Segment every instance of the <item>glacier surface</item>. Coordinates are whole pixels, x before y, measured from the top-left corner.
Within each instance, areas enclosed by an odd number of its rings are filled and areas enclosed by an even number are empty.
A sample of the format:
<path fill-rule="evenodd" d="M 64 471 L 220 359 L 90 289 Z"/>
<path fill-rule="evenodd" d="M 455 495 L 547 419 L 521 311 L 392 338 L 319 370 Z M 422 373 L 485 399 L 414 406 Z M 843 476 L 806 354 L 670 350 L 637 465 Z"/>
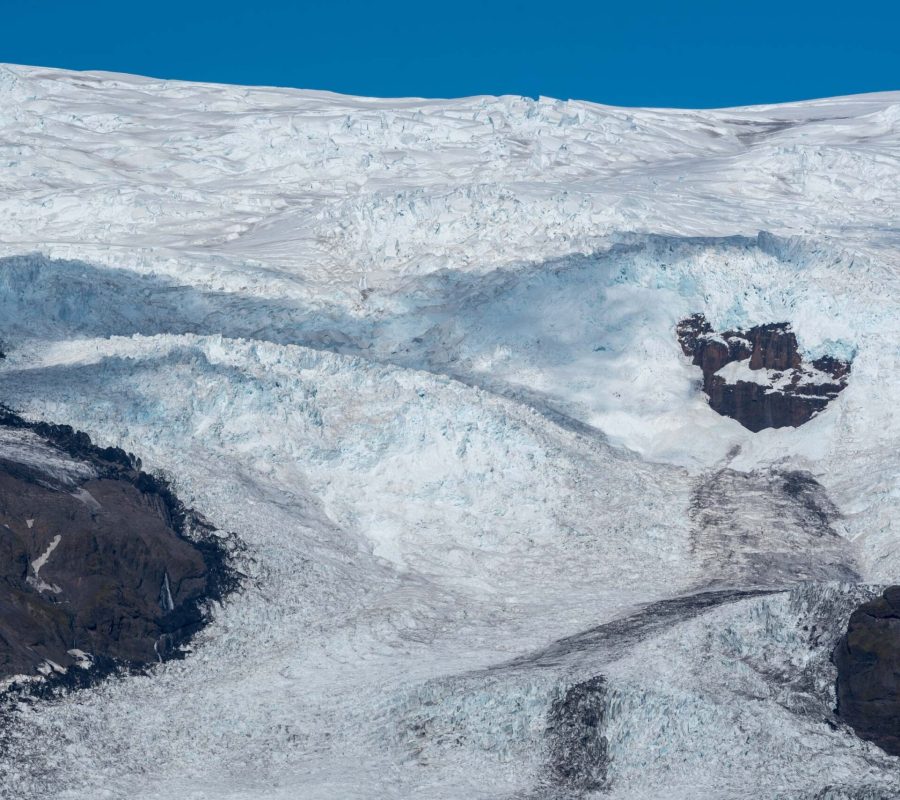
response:
<path fill-rule="evenodd" d="M 122 446 L 170 478 L 181 499 L 247 545 L 238 566 L 249 578 L 215 613 L 187 658 L 47 702 L 7 707 L 0 737 L 0 795 L 19 798 L 564 798 L 875 798 L 900 796 L 898 761 L 858 738 L 835 715 L 833 648 L 854 607 L 900 576 L 900 421 L 896 409 L 900 355 L 900 92 L 715 111 L 632 109 L 522 97 L 378 100 L 290 90 L 204 85 L 6 65 L 0 69 L 0 398 L 25 416 L 74 425 L 100 444 Z M 805 352 L 854 360 L 847 389 L 804 427 L 752 432 L 710 410 L 673 333 L 677 321 L 699 311 L 718 329 L 790 321 Z"/>

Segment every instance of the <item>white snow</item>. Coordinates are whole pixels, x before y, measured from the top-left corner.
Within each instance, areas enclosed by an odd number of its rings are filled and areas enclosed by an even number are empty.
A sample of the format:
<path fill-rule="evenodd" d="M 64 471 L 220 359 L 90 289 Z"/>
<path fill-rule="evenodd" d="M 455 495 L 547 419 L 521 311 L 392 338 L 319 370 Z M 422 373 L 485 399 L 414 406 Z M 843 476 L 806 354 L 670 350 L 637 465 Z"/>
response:
<path fill-rule="evenodd" d="M 55 535 L 46 549 L 40 556 L 31 562 L 31 565 L 33 574 L 26 578 L 27 583 L 34 586 L 39 591 L 50 591 L 58 594 L 61 590 L 58 586 L 48 583 L 40 578 L 40 570 L 48 561 L 51 555 L 61 541 L 61 535 Z"/>
<path fill-rule="evenodd" d="M 66 652 L 76 660 L 76 666 L 82 669 L 87 669 L 91 667 L 93 663 L 93 660 L 91 655 L 77 648 L 71 648 Z"/>
<path fill-rule="evenodd" d="M 754 369 L 750 367 L 750 358 L 730 362 L 718 370 L 715 374 L 723 379 L 726 384 L 734 384 L 738 382 L 753 383 L 768 387 L 771 392 L 779 392 L 791 385 L 795 378 L 797 387 L 835 383 L 835 379 L 826 373 L 811 366 L 781 371 L 764 368 Z"/>
<path fill-rule="evenodd" d="M 71 458 L 60 451 L 47 445 L 30 431 L 0 428 L 0 451 L 5 459 L 40 472 L 45 480 L 56 483 L 60 486 L 70 486 L 79 481 L 94 477 L 94 473 L 90 465 Z"/>
<path fill-rule="evenodd" d="M 716 375 L 723 378 L 727 384 L 733 384 L 739 382 L 754 383 L 774 388 L 781 386 L 781 382 L 785 377 L 785 373 L 763 368 L 759 369 L 750 369 L 749 358 L 744 360 L 730 362 L 717 371 Z"/>
<path fill-rule="evenodd" d="M 799 575 L 827 554 L 871 583 L 895 581 L 900 570 L 900 419 L 896 411 L 900 284 L 900 92 L 716 111 L 626 109 L 548 99 L 372 100 L 312 92 L 178 83 L 126 76 L 0 66 L 0 230 L 0 400 L 33 417 L 72 425 L 170 475 L 180 498 L 247 543 L 245 590 L 218 609 L 186 659 L 160 664 L 149 677 L 108 681 L 66 702 L 22 706 L 8 732 L 0 788 L 33 798 L 498 798 L 531 794 L 543 779 L 548 705 L 572 682 L 607 673 L 611 692 L 611 798 L 811 797 L 829 783 L 896 787 L 896 763 L 825 720 L 830 674 L 825 642 L 812 649 L 797 629 L 808 605 L 841 606 L 828 620 L 839 628 L 849 612 L 848 589 L 816 587 L 724 605 L 632 638 L 621 635 L 545 666 L 504 664 L 655 602 L 716 586 L 768 585 L 788 572 L 738 569 L 788 551 Z M 750 432 L 711 411 L 673 334 L 676 322 L 697 311 L 718 330 L 789 321 L 806 355 L 853 358 L 847 389 L 803 428 Z M 797 521 L 777 519 L 757 484 L 728 499 L 743 535 L 729 538 L 698 532 L 696 499 L 720 471 L 772 469 L 810 470 L 843 514 L 828 541 L 812 538 Z M 814 692 L 777 679 L 814 668 Z"/>
<path fill-rule="evenodd" d="M 163 584 L 161 588 L 160 596 L 164 601 L 164 606 L 167 611 L 174 610 L 175 604 L 172 596 L 168 573 L 164 574 Z"/>

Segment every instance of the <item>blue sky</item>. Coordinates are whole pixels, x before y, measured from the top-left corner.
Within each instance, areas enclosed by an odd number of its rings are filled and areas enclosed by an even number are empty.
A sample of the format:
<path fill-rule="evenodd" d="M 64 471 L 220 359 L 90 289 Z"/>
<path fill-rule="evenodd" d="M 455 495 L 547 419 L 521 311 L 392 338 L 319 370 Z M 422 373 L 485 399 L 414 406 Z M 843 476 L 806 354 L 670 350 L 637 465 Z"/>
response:
<path fill-rule="evenodd" d="M 475 94 L 516 94 L 586 99 L 610 104 L 708 107 L 770 102 L 900 88 L 900 1 L 817 2 L 760 0 L 673 2 L 638 0 L 614 2 L 527 1 L 371 2 L 275 2 L 95 0 L 84 2 L 5 0 L 0 38 L 0 61 L 82 69 L 101 69 L 191 80 L 303 87 L 366 95 L 447 97 Z"/>

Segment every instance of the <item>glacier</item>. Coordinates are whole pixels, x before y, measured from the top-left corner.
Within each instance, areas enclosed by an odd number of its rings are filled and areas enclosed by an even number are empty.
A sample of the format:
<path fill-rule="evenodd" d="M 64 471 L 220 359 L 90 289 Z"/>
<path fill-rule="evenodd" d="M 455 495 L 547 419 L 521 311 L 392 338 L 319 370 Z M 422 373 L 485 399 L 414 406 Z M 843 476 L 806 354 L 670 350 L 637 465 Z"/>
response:
<path fill-rule="evenodd" d="M 211 85 L 4 65 L 0 78 L 0 400 L 25 416 L 73 425 L 102 446 L 121 446 L 167 477 L 183 501 L 244 544 L 237 556 L 246 585 L 219 605 L 186 658 L 44 702 L 8 703 L 0 732 L 0 795 L 15 798 L 565 798 L 886 798 L 900 796 L 898 760 L 859 738 L 836 714 L 832 651 L 854 608 L 900 577 L 900 423 L 895 402 L 900 366 L 900 92 L 725 110 L 627 109 L 545 98 L 370 99 L 294 90 Z M 698 311 L 718 330 L 789 321 L 805 354 L 853 360 L 847 388 L 802 427 L 753 432 L 711 411 L 673 332 L 679 320 Z"/>

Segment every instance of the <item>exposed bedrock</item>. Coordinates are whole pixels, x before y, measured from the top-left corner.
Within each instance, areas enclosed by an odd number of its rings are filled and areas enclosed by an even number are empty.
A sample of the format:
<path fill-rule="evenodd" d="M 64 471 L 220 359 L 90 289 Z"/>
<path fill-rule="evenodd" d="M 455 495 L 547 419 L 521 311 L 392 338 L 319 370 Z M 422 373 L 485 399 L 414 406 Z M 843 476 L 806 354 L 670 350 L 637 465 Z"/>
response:
<path fill-rule="evenodd" d="M 883 595 L 859 606 L 850 617 L 846 634 L 840 641 L 834 651 L 834 662 L 837 669 L 837 686 L 838 715 L 851 725 L 860 737 L 872 741 L 888 753 L 900 756 L 900 586 L 892 586 L 885 590 Z"/>
<path fill-rule="evenodd" d="M 820 411 L 846 387 L 851 367 L 850 363 L 827 355 L 806 363 L 798 350 L 797 340 L 788 323 L 776 323 L 716 333 L 702 314 L 696 314 L 678 323 L 676 332 L 683 351 L 703 372 L 703 389 L 709 398 L 710 406 L 720 414 L 734 419 L 755 433 L 766 428 L 799 427 Z"/>
<path fill-rule="evenodd" d="M 206 622 L 206 601 L 220 597 L 236 584 L 236 573 L 228 566 L 225 548 L 208 526 L 181 505 L 163 481 L 141 471 L 137 460 L 117 448 L 95 448 L 88 437 L 65 426 L 27 423 L 15 415 L 3 412 L 0 416 L 0 679 L 21 675 L 74 676 L 93 664 L 142 666 L 173 655 Z"/>

